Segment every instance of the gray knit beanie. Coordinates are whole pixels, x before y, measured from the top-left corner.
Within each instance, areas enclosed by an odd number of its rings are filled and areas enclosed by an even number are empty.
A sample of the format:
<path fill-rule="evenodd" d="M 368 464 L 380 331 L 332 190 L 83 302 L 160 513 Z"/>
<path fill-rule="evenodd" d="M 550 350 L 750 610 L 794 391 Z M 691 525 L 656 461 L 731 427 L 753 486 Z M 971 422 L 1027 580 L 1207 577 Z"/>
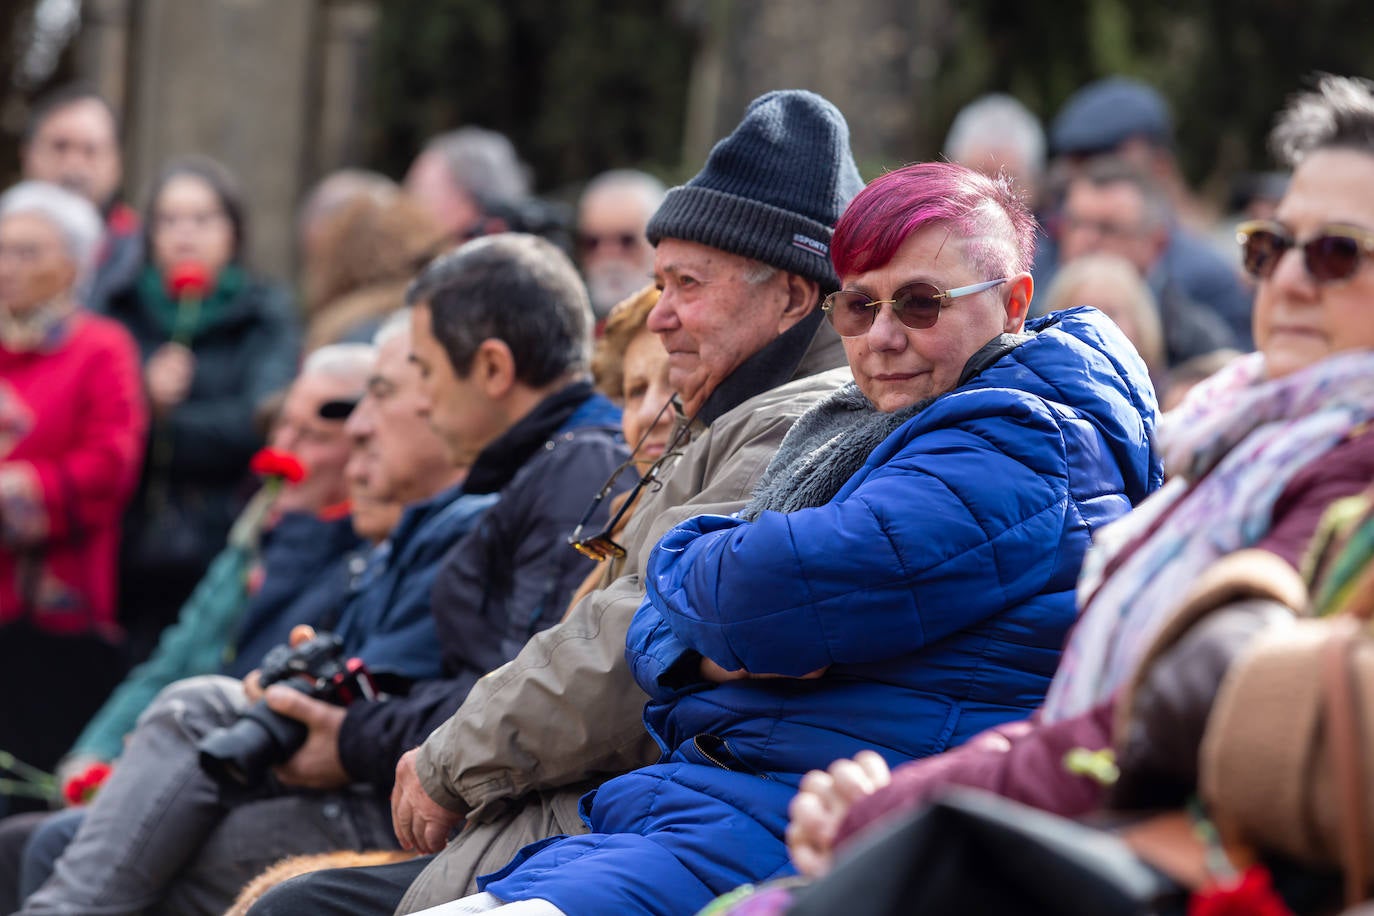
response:
<path fill-rule="evenodd" d="M 831 103 L 813 92 L 781 89 L 754 99 L 737 129 L 714 146 L 702 171 L 684 185 L 672 189 L 649 222 L 646 235 L 654 246 L 665 237 L 694 242 L 753 259 L 816 280 L 826 289 L 839 288 L 828 253 L 833 227 L 853 197 L 864 187 L 850 149 L 847 121 Z"/>

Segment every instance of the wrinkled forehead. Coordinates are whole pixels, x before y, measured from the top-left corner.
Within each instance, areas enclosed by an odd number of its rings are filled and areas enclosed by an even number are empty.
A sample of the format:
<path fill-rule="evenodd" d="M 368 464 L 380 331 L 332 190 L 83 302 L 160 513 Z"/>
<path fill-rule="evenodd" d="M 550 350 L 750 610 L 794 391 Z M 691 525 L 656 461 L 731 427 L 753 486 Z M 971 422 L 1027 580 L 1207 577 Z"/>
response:
<path fill-rule="evenodd" d="M 92 99 L 75 99 L 50 112 L 38 126 L 33 135 L 35 141 L 39 144 L 60 139 L 81 141 L 117 149 L 116 139 L 117 129 L 110 112 L 99 102 Z"/>
<path fill-rule="evenodd" d="M 47 214 L 34 210 L 16 210 L 0 216 L 0 237 L 11 244 L 21 243 L 43 245 L 49 244 L 60 245 L 63 240 L 61 229 Z"/>
<path fill-rule="evenodd" d="M 282 406 L 280 420 L 301 428 L 338 429 L 341 433 L 344 425 L 341 420 L 326 420 L 320 416 L 320 407 L 332 401 L 355 400 L 361 394 L 356 383 L 334 375 L 319 372 L 298 377 L 289 390 Z"/>
<path fill-rule="evenodd" d="M 713 278 L 725 278 L 743 276 L 756 267 L 757 262 L 745 257 L 698 243 L 669 237 L 660 240 L 655 250 L 654 269 L 657 275 L 690 273 L 707 275 Z"/>
<path fill-rule="evenodd" d="M 1137 221 L 1144 215 L 1145 199 L 1139 188 L 1127 181 L 1108 182 L 1099 184 L 1085 178 L 1078 178 L 1070 184 L 1065 200 L 1065 209 L 1075 213 L 1090 212 L 1093 216 L 1112 217 L 1125 221 Z"/>
<path fill-rule="evenodd" d="M 1274 218 L 1294 230 L 1305 231 L 1327 224 L 1341 224 L 1374 230 L 1374 154 L 1347 148 L 1329 148 L 1310 153 L 1295 169 L 1287 191 L 1277 205 Z"/>
<path fill-rule="evenodd" d="M 610 229 L 636 231 L 642 234 L 651 214 L 642 195 L 630 189 L 613 186 L 589 192 L 580 202 L 578 216 L 578 227 L 585 231 L 592 229 Z"/>

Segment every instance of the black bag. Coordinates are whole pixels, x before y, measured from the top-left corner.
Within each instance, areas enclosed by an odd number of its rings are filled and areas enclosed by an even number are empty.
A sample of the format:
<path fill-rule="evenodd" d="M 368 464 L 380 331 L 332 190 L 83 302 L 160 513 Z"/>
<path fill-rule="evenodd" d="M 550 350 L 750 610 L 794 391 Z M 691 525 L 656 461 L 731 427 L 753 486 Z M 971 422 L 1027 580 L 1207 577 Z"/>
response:
<path fill-rule="evenodd" d="M 940 801 L 862 843 L 825 878 L 797 892 L 788 916 L 908 914 L 1009 914 L 1069 916 L 1171 916 L 1185 912 L 1189 891 L 1139 859 L 1118 836 L 986 793 L 970 790 L 953 790 Z"/>

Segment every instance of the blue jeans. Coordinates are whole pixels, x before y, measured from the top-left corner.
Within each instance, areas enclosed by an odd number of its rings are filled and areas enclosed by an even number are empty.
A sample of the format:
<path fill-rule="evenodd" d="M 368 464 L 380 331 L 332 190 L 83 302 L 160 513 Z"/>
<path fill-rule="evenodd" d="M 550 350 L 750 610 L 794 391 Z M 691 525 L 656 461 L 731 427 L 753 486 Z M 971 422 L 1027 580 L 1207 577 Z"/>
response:
<path fill-rule="evenodd" d="M 273 863 L 286 856 L 353 848 L 395 848 L 388 803 L 370 791 L 308 793 L 277 788 L 246 801 L 230 803 L 221 798 L 217 785 L 200 769 L 196 744 L 211 730 L 233 722 L 248 705 L 239 680 L 209 675 L 182 681 L 165 688 L 140 718 L 124 752 L 44 884 L 24 902 L 23 914 L 85 913 L 95 916 L 144 912 L 222 913 L 232 902 L 242 885 Z"/>

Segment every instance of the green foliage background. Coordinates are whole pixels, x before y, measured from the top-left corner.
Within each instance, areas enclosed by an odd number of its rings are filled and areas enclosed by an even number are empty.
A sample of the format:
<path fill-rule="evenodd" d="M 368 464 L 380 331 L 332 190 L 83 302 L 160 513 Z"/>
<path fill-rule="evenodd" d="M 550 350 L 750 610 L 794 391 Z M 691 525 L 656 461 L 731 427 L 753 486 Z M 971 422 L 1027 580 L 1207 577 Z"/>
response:
<path fill-rule="evenodd" d="M 363 163 L 399 176 L 427 136 L 469 122 L 504 131 L 533 165 L 540 190 L 568 193 L 577 182 L 606 167 L 639 165 L 674 181 L 691 174 L 700 163 L 683 161 L 683 137 L 694 56 L 708 44 L 741 53 L 865 55 L 867 35 L 818 35 L 810 48 L 763 47 L 729 27 L 752 4 L 790 0 L 379 0 L 380 24 L 370 68 L 373 88 Z M 903 149 L 860 153 L 904 160 L 932 157 L 958 107 L 987 90 L 1014 93 L 1047 121 L 1075 88 L 1099 76 L 1120 72 L 1152 82 L 1168 96 L 1176 114 L 1179 155 L 1191 180 L 1216 192 L 1234 171 L 1269 167 L 1263 141 L 1275 111 L 1316 70 L 1374 76 L 1374 16 L 1351 0 L 881 0 L 893 22 L 925 22 L 919 38 L 930 55 L 911 84 L 914 128 Z M 0 179 L 15 175 L 17 136 L 32 97 L 47 87 L 20 83 L 13 76 L 36 0 L 6 0 L 0 8 L 0 162 Z M 71 76 L 70 52 L 48 85 Z"/>
<path fill-rule="evenodd" d="M 375 80 L 377 107 L 370 144 L 376 168 L 398 176 L 428 136 L 464 124 L 478 124 L 507 134 L 534 169 L 539 188 L 555 189 L 610 167 L 643 166 L 661 173 L 676 164 L 684 119 L 685 95 L 695 38 L 675 22 L 668 0 L 394 0 L 383 5 Z"/>
<path fill-rule="evenodd" d="M 372 149 L 376 166 L 397 174 L 425 136 L 460 123 L 479 123 L 507 132 L 535 168 L 542 189 L 559 188 L 611 165 L 637 164 L 674 178 L 691 173 L 694 164 L 681 163 L 682 128 L 692 56 L 703 39 L 687 22 L 711 20 L 691 12 L 707 0 L 389 0 L 384 6 L 377 64 L 377 100 Z M 895 152 L 908 159 L 931 158 L 958 108 L 984 91 L 1012 92 L 1047 122 L 1072 91 L 1092 79 L 1115 72 L 1138 77 L 1158 86 L 1174 105 L 1180 158 L 1191 180 L 1217 191 L 1234 171 L 1269 168 L 1264 139 L 1278 106 L 1316 70 L 1362 75 L 1374 73 L 1374 15 L 1349 0 L 1155 0 L 891 0 L 893 19 L 905 17 L 913 5 L 931 1 L 941 10 L 937 62 L 931 73 L 923 128 L 912 137 L 912 149 Z M 864 53 L 860 44 L 826 53 Z"/>
<path fill-rule="evenodd" d="M 1198 185 L 1215 185 L 1237 170 L 1272 168 L 1264 143 L 1274 115 L 1289 95 L 1309 85 L 1314 71 L 1374 76 L 1374 18 L 1364 6 L 1345 0 L 1158 0 L 1148 3 L 1125 0 L 1051 0 L 1044 2 L 975 0 L 958 4 L 958 35 L 939 80 L 951 102 L 939 112 L 946 127 L 959 106 L 986 90 L 1011 91 L 1047 122 L 1072 91 L 1092 79 L 1115 73 L 1137 77 L 1158 87 L 1170 101 L 1175 115 L 1178 152 L 1186 173 Z M 934 155 L 938 150 L 922 149 L 919 156 Z"/>

